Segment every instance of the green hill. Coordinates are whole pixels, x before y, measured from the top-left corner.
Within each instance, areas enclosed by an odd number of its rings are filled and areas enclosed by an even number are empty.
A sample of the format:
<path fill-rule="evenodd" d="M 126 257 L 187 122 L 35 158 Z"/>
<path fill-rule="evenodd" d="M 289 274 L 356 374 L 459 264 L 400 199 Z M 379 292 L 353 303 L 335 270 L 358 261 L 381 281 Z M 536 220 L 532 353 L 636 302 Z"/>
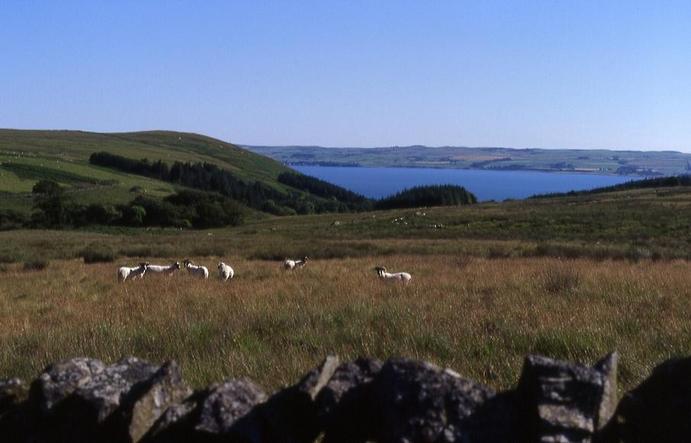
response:
<path fill-rule="evenodd" d="M 49 179 L 58 182 L 81 204 L 97 203 L 124 204 L 133 198 L 132 189 L 137 189 L 152 197 L 163 197 L 176 191 L 173 184 L 90 164 L 89 157 L 95 152 L 106 152 L 138 160 L 144 158 L 172 163 L 176 161 L 193 163 L 208 162 L 228 171 L 238 178 L 250 182 L 261 182 L 283 192 L 306 193 L 279 183 L 277 179 L 280 174 L 292 170 L 271 159 L 248 151 L 227 142 L 196 134 L 166 131 L 155 131 L 124 133 L 99 133 L 74 131 L 22 130 L 0 129 L 0 208 L 29 212 L 32 206 L 31 189 L 38 180 Z"/>

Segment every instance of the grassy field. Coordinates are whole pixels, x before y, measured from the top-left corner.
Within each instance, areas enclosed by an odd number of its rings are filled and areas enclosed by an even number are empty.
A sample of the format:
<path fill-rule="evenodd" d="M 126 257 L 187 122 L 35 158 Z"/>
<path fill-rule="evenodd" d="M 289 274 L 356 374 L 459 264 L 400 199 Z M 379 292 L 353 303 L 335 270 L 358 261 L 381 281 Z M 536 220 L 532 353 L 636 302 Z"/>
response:
<path fill-rule="evenodd" d="M 182 364 L 186 377 L 197 386 L 229 377 L 250 376 L 269 389 L 291 382 L 326 354 L 335 353 L 347 359 L 362 355 L 383 358 L 398 355 L 429 360 L 501 389 L 516 383 L 524 354 L 532 352 L 589 363 L 614 348 L 621 352 L 620 381 L 625 388 L 637 383 L 662 359 L 691 353 L 691 329 L 689 325 L 691 268 L 687 262 L 600 262 L 546 258 L 477 259 L 451 255 L 392 255 L 313 261 L 301 272 L 285 273 L 278 262 L 229 258 L 238 275 L 232 282 L 201 281 L 184 274 L 117 284 L 114 264 L 85 265 L 77 260 L 52 262 L 49 272 L 24 272 L 19 264 L 7 267 L 0 280 L 0 376 L 33 376 L 50 362 L 75 355 L 90 355 L 110 361 L 131 353 L 157 362 L 174 357 Z M 380 282 L 371 268 L 378 264 L 411 272 L 415 280 L 406 287 Z M 216 257 L 195 257 L 195 261 L 214 267 Z"/>
<path fill-rule="evenodd" d="M 85 231 L 0 231 L 0 376 L 32 377 L 48 362 L 77 355 L 89 355 L 111 361 L 129 353 L 156 361 L 173 358 L 181 362 L 187 378 L 198 386 L 227 377 L 250 376 L 268 388 L 291 382 L 329 352 L 349 359 L 361 355 L 383 358 L 395 355 L 431 360 L 500 389 L 516 383 L 524 354 L 532 352 L 589 363 L 614 348 L 621 353 L 620 381 L 625 389 L 635 385 L 662 359 L 691 354 L 691 263 L 691 189 L 656 189 L 543 200 L 481 204 L 477 206 L 277 218 L 269 217 L 236 228 L 204 231 L 105 229 Z M 115 273 L 117 266 L 147 259 L 164 264 L 189 257 L 213 270 L 221 257 L 235 268 L 237 276 L 232 282 L 198 281 L 183 273 L 168 279 L 150 279 L 118 285 Z M 413 273 L 413 281 L 407 288 L 378 281 L 372 268 L 377 265 Z M 85 265 L 78 257 L 87 246 L 110 249 L 117 258 L 112 263 Z M 280 262 L 285 256 L 312 256 L 307 268 L 295 273 L 283 273 Z M 25 271 L 23 262 L 50 259 L 46 271 Z"/>

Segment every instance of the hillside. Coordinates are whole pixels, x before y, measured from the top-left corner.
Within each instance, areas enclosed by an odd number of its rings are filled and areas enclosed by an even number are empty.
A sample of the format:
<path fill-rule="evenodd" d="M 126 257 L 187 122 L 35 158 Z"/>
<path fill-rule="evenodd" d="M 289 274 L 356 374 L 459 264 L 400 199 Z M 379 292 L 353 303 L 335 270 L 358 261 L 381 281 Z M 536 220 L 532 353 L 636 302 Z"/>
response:
<path fill-rule="evenodd" d="M 498 147 L 431 147 L 421 146 L 358 148 L 328 148 L 313 146 L 244 146 L 250 150 L 289 165 L 343 166 L 380 167 L 415 167 L 467 169 L 516 170 L 530 170 L 560 172 L 577 172 L 607 174 L 651 176 L 662 175 L 676 175 L 688 172 L 691 167 L 691 154 L 672 151 L 618 151 L 602 149 L 517 149 Z"/>
<path fill-rule="evenodd" d="M 279 183 L 277 179 L 280 174 L 291 170 L 276 161 L 240 148 L 227 142 L 196 134 L 165 131 L 158 131 L 123 133 L 99 133 L 76 131 L 49 131 L 0 129 L 0 193 L 2 197 L 0 209 L 9 208 L 28 213 L 32 204 L 30 193 L 33 186 L 39 179 L 50 179 L 64 186 L 77 202 L 82 204 L 97 203 L 119 204 L 128 202 L 133 198 L 132 189 L 137 188 L 150 197 L 161 197 L 171 194 L 176 188 L 170 183 L 89 164 L 89 156 L 96 152 L 107 152 L 136 160 L 147 158 L 152 161 L 200 163 L 207 162 L 231 173 L 239 179 L 250 182 L 259 181 L 280 191 L 302 192 Z"/>

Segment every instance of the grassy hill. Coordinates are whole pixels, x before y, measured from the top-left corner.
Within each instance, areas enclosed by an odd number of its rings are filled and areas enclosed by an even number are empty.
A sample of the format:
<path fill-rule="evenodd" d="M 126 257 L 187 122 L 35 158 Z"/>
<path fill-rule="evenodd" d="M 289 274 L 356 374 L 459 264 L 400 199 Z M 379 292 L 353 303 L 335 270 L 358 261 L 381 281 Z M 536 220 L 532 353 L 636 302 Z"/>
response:
<path fill-rule="evenodd" d="M 33 185 L 40 179 L 51 179 L 68 188 L 77 201 L 84 204 L 95 202 L 112 204 L 125 203 L 132 199 L 131 189 L 138 186 L 149 196 L 160 197 L 173 193 L 175 187 L 168 183 L 89 164 L 89 156 L 95 152 L 107 152 L 138 160 L 144 158 L 169 162 L 208 162 L 231 172 L 239 178 L 250 181 L 260 181 L 280 190 L 287 190 L 286 186 L 277 181 L 278 174 L 291 170 L 272 159 L 248 151 L 226 142 L 197 134 L 163 131 L 156 131 L 125 133 L 99 133 L 76 131 L 56 131 L 0 129 L 0 192 L 2 196 L 0 208 L 10 208 L 24 212 L 30 211 L 32 203 L 30 193 Z"/>

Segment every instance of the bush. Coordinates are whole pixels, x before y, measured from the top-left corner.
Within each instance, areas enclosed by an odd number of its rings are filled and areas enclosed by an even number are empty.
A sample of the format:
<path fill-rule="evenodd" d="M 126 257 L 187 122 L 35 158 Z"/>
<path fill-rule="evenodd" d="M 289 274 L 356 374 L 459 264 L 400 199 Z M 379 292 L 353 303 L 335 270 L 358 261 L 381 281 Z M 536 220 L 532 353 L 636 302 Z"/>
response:
<path fill-rule="evenodd" d="M 544 288 L 547 292 L 552 294 L 570 292 L 577 288 L 580 283 L 581 277 L 579 273 L 565 266 L 552 266 L 544 271 L 543 276 L 543 282 Z"/>
<path fill-rule="evenodd" d="M 9 252 L 0 252 L 0 263 L 14 263 L 19 261 L 19 259 L 17 255 Z"/>
<path fill-rule="evenodd" d="M 96 263 L 112 262 L 116 259 L 116 255 L 110 246 L 104 244 L 96 243 L 91 243 L 79 253 L 85 264 Z"/>
<path fill-rule="evenodd" d="M 45 259 L 33 259 L 28 261 L 25 261 L 23 267 L 24 271 L 40 271 L 46 269 L 49 265 L 49 261 Z"/>
<path fill-rule="evenodd" d="M 211 256 L 217 256 L 221 257 L 221 256 L 225 255 L 225 250 L 222 246 L 209 245 L 204 246 L 200 246 L 193 249 L 190 254 L 192 256 L 202 256 L 206 257 Z"/>

